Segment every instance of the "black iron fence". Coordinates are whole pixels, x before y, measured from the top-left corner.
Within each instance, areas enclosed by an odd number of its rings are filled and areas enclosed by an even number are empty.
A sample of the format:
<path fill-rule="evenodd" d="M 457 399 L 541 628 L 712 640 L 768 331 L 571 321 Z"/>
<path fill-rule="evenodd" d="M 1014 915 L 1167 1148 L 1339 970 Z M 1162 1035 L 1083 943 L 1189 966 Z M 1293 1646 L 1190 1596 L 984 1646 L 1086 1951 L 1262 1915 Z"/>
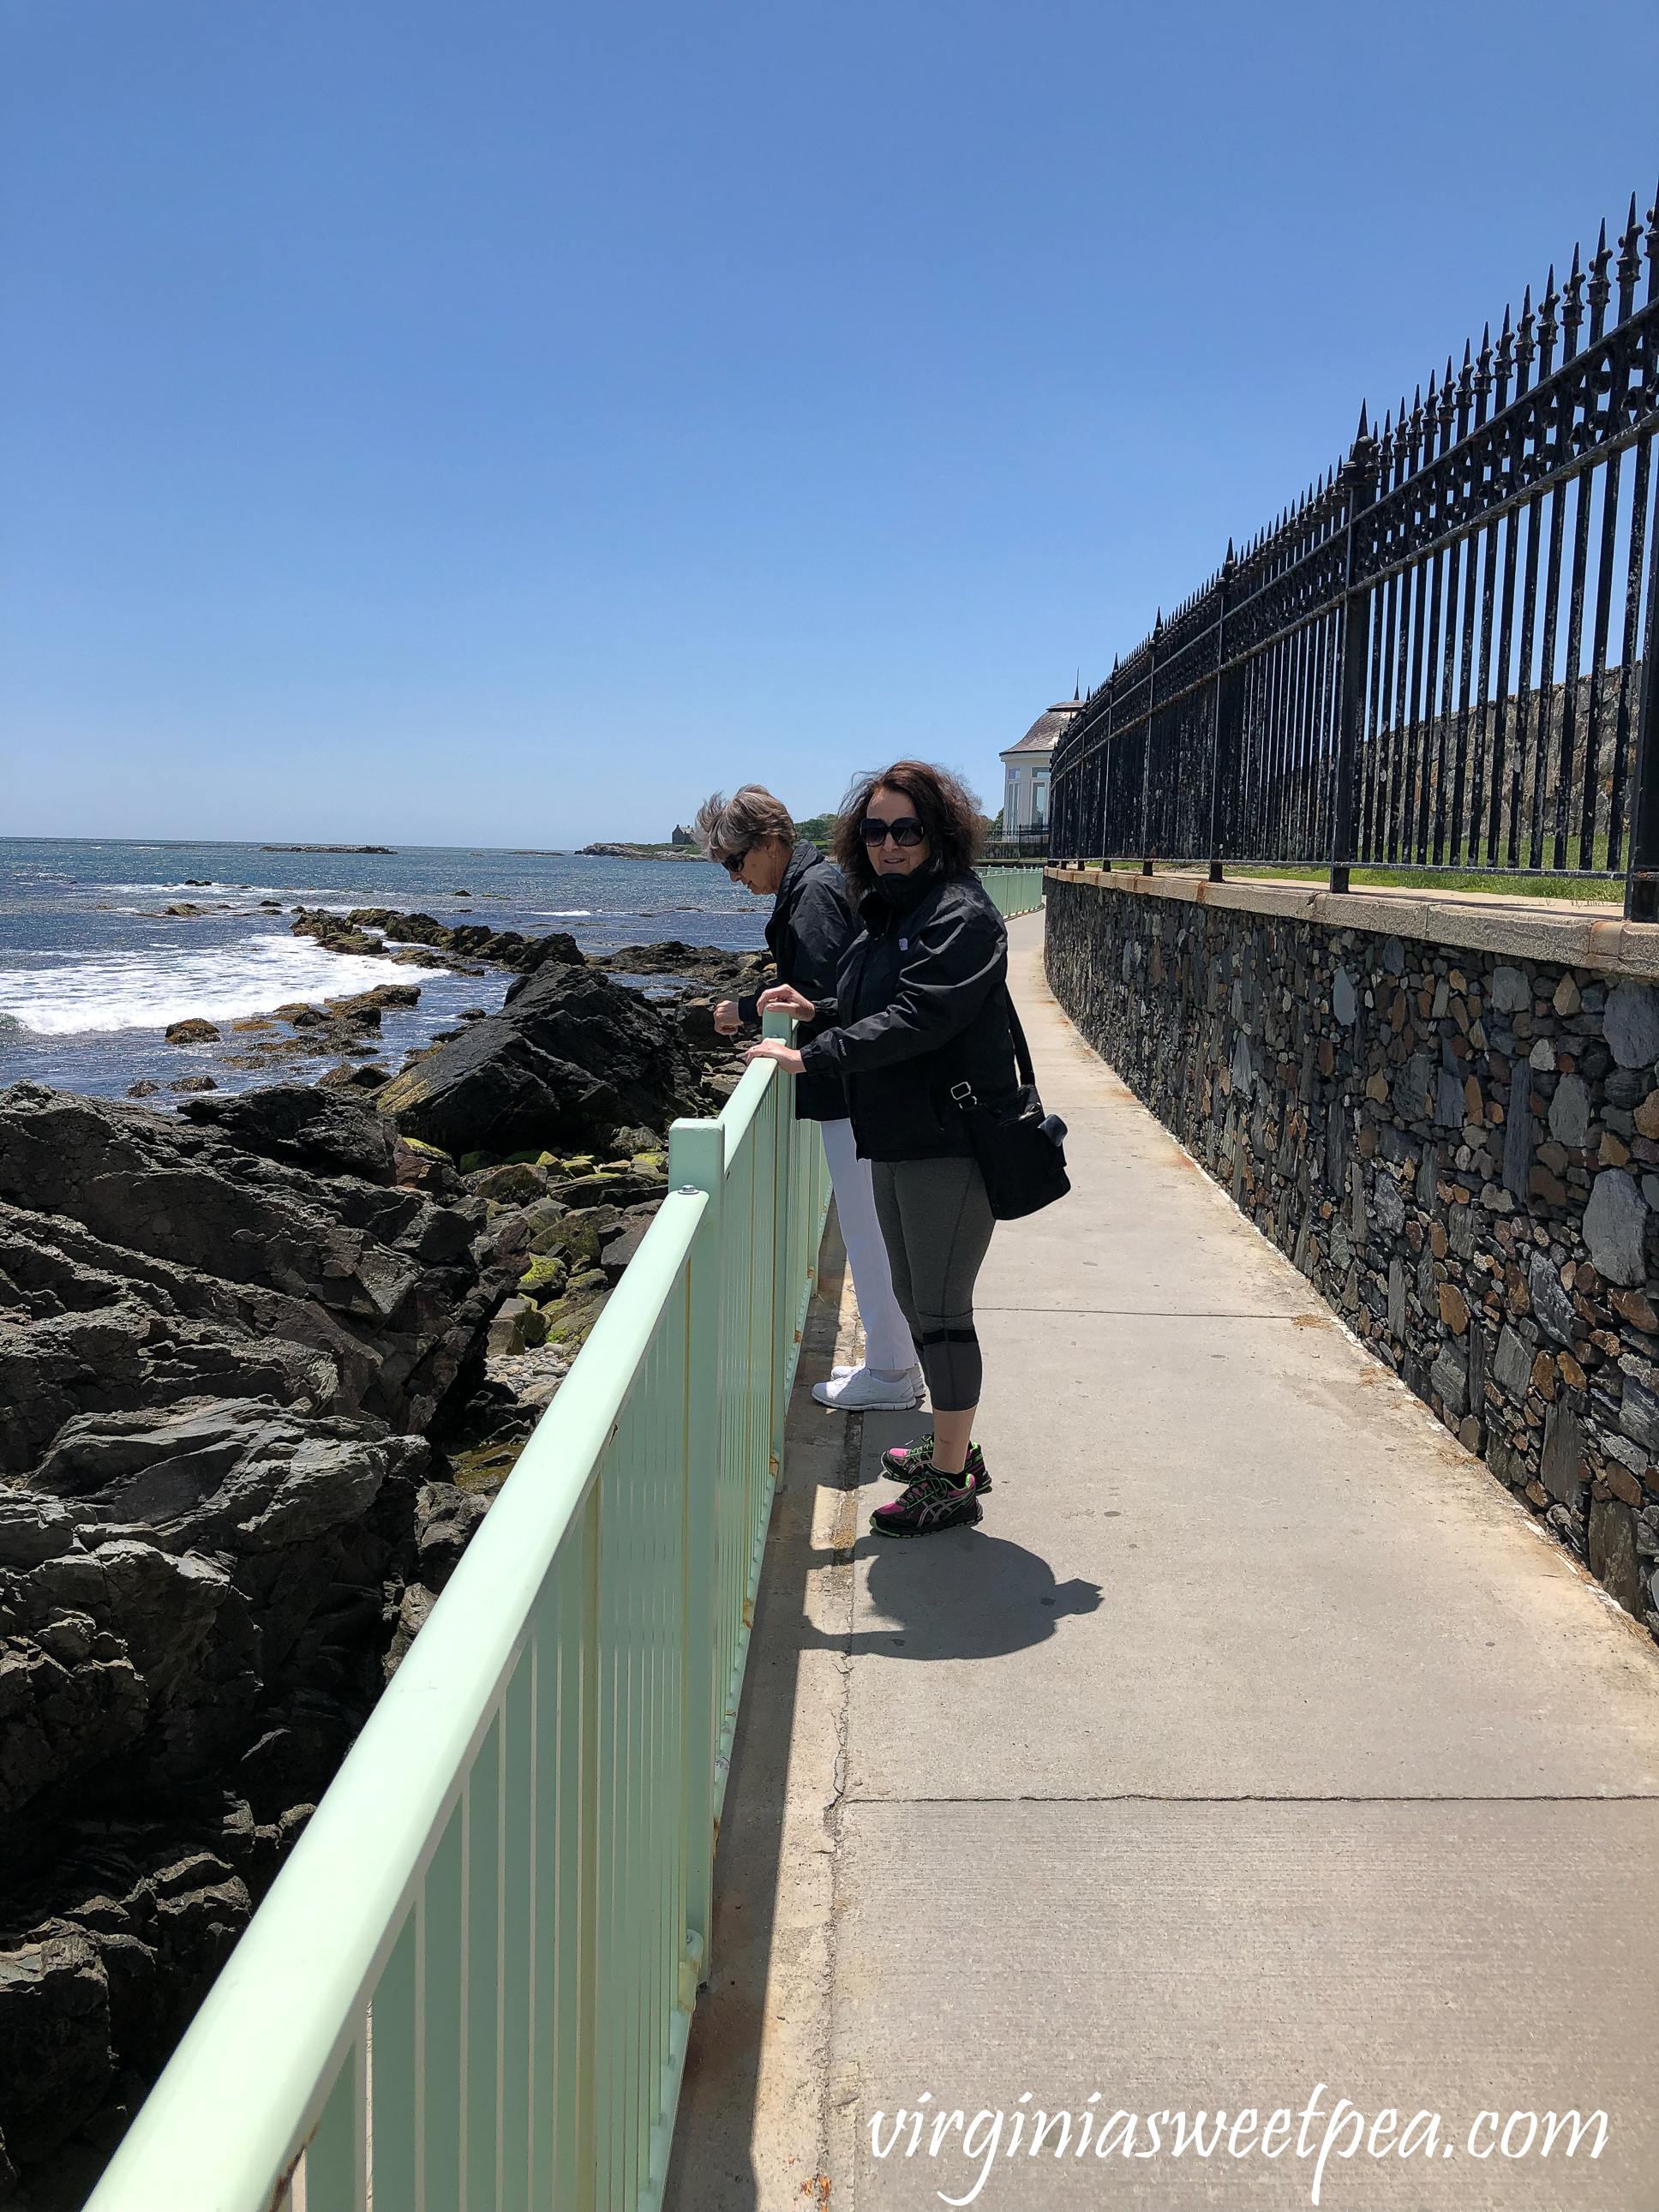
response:
<path fill-rule="evenodd" d="M 1048 829 L 1045 825 L 1010 833 L 993 832 L 982 849 L 987 860 L 1006 861 L 1044 859 L 1049 852 Z"/>
<path fill-rule="evenodd" d="M 1333 889 L 1346 890 L 1351 866 L 1564 873 L 1626 878 L 1627 913 L 1659 920 L 1659 741 L 1652 667 L 1658 590 L 1651 459 L 1659 419 L 1659 194 L 1643 228 L 1633 195 L 1625 232 L 1556 283 L 1492 337 L 1372 434 L 1364 408 L 1349 457 L 1257 537 L 1116 665 L 1056 748 L 1051 778 L 1049 851 L 1055 855 L 1194 862 L 1329 866 Z"/>

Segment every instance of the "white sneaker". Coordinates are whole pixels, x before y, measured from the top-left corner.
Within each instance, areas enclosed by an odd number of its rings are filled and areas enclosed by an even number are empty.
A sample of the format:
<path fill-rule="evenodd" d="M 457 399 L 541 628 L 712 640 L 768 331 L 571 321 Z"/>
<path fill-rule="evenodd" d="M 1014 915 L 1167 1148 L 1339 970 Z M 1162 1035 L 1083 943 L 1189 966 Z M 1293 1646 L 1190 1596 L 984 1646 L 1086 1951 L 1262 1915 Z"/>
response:
<path fill-rule="evenodd" d="M 925 1390 L 925 1378 L 921 1365 L 913 1364 L 908 1371 L 908 1378 L 919 1403 Z M 837 1379 L 865 1371 L 861 1363 L 858 1364 L 836 1364 L 832 1369 L 832 1379 Z"/>
<path fill-rule="evenodd" d="M 882 1382 L 872 1376 L 866 1366 L 837 1372 L 828 1381 L 813 1384 L 813 1396 L 819 1403 L 843 1411 L 878 1410 L 914 1410 L 918 1403 L 918 1389 L 908 1375 L 898 1382 Z"/>

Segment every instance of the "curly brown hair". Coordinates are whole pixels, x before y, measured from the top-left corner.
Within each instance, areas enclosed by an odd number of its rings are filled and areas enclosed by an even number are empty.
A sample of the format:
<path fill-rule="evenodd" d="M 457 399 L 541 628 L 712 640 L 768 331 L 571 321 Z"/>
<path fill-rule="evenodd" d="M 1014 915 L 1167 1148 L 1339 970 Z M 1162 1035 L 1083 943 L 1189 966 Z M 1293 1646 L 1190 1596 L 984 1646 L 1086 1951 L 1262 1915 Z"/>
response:
<path fill-rule="evenodd" d="M 970 872 L 983 841 L 983 823 L 977 798 L 957 775 L 940 767 L 913 760 L 902 760 L 879 772 L 858 776 L 844 797 L 836 825 L 833 854 L 849 886 L 861 895 L 878 880 L 861 835 L 862 822 L 874 789 L 884 787 L 902 793 L 910 800 L 927 832 L 931 860 L 948 877 Z"/>

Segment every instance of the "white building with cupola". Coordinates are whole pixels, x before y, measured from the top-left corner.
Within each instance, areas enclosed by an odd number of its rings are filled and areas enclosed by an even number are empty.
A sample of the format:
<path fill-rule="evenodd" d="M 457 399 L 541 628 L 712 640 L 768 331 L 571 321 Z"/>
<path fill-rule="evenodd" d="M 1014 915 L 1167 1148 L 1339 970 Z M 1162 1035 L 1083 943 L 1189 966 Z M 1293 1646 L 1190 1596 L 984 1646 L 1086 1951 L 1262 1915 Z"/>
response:
<path fill-rule="evenodd" d="M 1051 759 L 1056 745 L 1084 708 L 1079 696 L 1072 702 L 1060 702 L 1046 708 L 1022 738 L 1000 755 L 1004 768 L 1003 836 L 1010 836 L 1047 830 L 1048 820 L 1048 796 Z"/>

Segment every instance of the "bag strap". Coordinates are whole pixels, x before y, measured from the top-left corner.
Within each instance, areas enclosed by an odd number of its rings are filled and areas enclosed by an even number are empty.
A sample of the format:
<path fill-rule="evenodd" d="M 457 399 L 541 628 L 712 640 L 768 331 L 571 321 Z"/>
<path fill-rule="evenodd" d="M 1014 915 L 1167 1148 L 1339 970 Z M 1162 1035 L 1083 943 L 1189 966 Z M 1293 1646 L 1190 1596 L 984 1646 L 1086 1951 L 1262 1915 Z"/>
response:
<path fill-rule="evenodd" d="M 1014 1003 L 1005 982 L 1004 992 L 1012 1037 L 1015 1052 L 1017 1069 L 1023 1085 L 1035 1089 L 1035 1073 L 1028 1046 Z"/>
<path fill-rule="evenodd" d="M 1018 1075 L 1023 1085 L 1036 1090 L 1034 1068 L 1027 1043 L 1014 1003 L 1005 982 L 1002 988 Z M 950 1097 L 961 1110 L 973 1111 L 978 1103 L 969 1084 L 960 1083 L 951 1087 Z"/>

